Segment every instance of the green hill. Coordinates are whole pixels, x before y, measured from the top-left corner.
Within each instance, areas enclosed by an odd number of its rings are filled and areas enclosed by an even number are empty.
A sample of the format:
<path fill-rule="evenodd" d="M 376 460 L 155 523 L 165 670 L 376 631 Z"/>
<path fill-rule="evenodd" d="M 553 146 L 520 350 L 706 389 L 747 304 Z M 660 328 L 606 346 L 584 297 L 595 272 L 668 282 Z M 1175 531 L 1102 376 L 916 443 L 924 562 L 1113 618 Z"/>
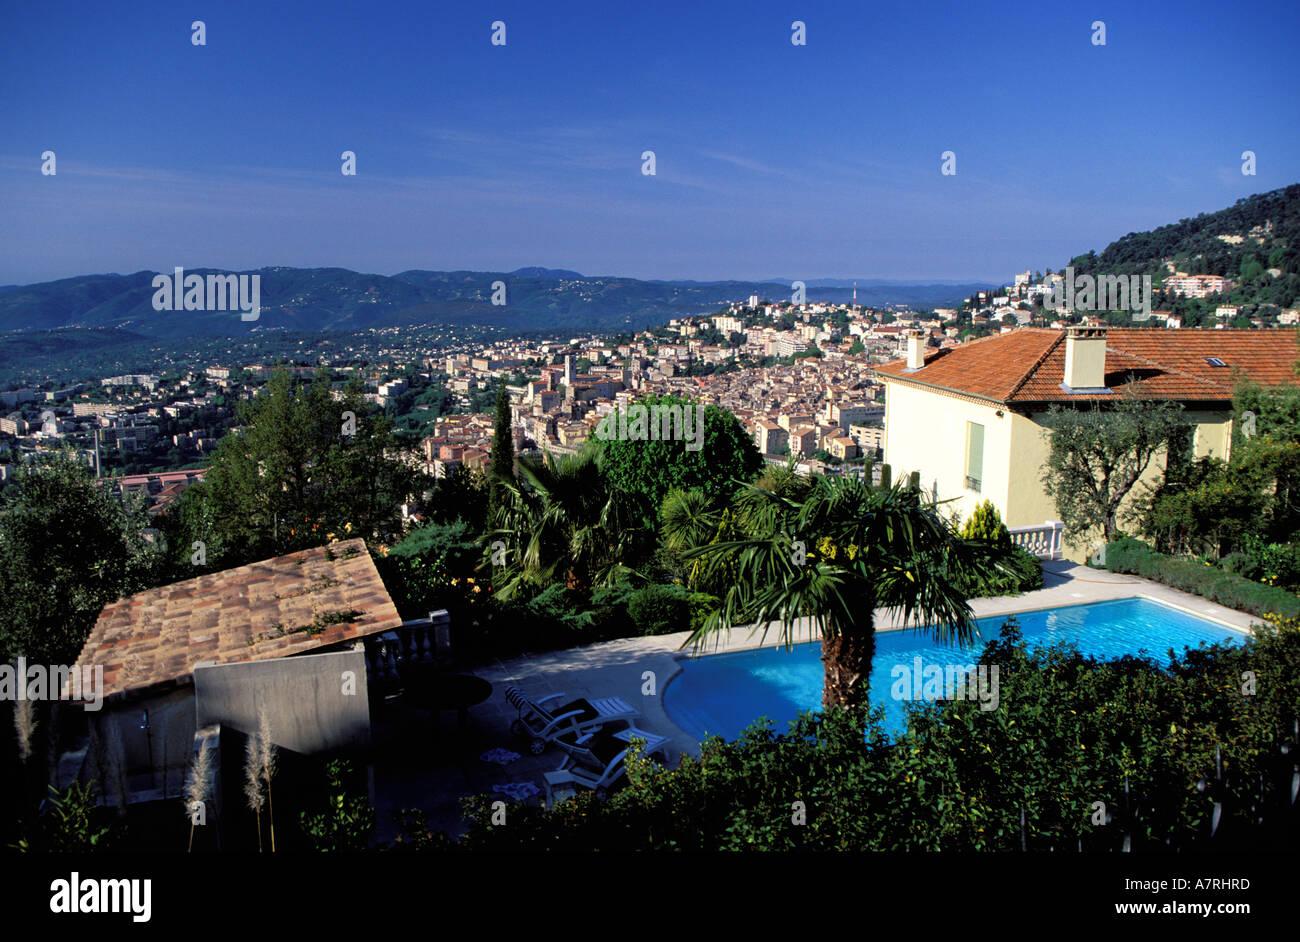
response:
<path fill-rule="evenodd" d="M 13 331 L 116 328 L 155 338 L 246 335 L 251 331 L 339 331 L 424 324 L 486 325 L 526 331 L 559 329 L 618 330 L 638 329 L 679 316 L 715 311 L 729 300 L 741 300 L 755 294 L 764 299 L 789 299 L 790 283 L 726 281 L 718 282 L 648 281 L 616 276 L 586 276 L 567 270 L 524 268 L 513 272 L 407 271 L 391 276 L 361 273 L 339 268 L 313 269 L 259 268 L 261 311 L 258 321 L 243 323 L 237 311 L 153 311 L 153 272 L 85 276 L 0 290 L 0 332 Z M 884 285 L 864 286 L 857 295 L 863 305 L 903 302 L 926 306 L 951 304 L 978 285 Z M 852 296 L 851 287 L 808 286 L 809 301 L 845 302 Z M 499 281 L 506 285 L 506 305 L 492 305 L 493 285 Z M 186 274 L 208 275 L 212 269 L 191 269 Z"/>
<path fill-rule="evenodd" d="M 1090 252 L 1069 261 L 1077 274 L 1150 274 L 1158 291 L 1171 269 L 1189 274 L 1220 275 L 1234 280 L 1239 286 L 1232 292 L 1198 304 L 1184 305 L 1190 309 L 1224 303 L 1255 308 L 1294 308 L 1300 300 L 1300 183 L 1240 200 L 1230 208 L 1186 219 L 1146 232 L 1128 234 L 1108 245 L 1101 253 Z"/>

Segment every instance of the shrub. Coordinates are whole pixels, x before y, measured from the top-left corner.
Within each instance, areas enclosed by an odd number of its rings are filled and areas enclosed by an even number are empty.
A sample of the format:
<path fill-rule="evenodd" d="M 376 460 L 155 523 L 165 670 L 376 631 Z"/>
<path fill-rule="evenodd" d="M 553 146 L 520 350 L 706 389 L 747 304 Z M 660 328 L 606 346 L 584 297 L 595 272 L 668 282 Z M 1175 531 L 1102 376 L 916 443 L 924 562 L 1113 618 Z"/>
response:
<path fill-rule="evenodd" d="M 629 599 L 637 588 L 627 583 L 621 582 L 593 590 L 584 608 L 590 619 L 590 624 L 586 633 L 591 639 L 604 640 L 625 637 L 633 633 L 629 627 L 630 620 L 627 607 Z"/>
<path fill-rule="evenodd" d="M 1248 578 L 1254 578 L 1254 573 L 1257 569 L 1255 562 L 1251 557 L 1241 551 L 1234 551 L 1221 558 L 1219 564 L 1224 570 Z"/>
<path fill-rule="evenodd" d="M 489 581 L 476 576 L 475 569 L 483 552 L 467 525 L 460 520 L 449 524 L 429 524 L 414 531 L 386 554 L 373 554 L 372 558 L 399 613 L 405 618 L 421 617 L 432 610 L 447 608 L 457 622 L 461 621 Z"/>
<path fill-rule="evenodd" d="M 691 592 L 687 598 L 690 614 L 690 630 L 697 632 L 701 630 L 706 621 L 720 606 L 720 599 L 713 595 L 701 592 Z"/>
<path fill-rule="evenodd" d="M 1107 549 L 1108 555 L 1111 547 L 1117 547 L 1124 551 L 1136 551 L 1155 552 L 1154 547 L 1150 544 L 1140 539 L 1130 536 L 1122 536 L 1108 544 Z"/>
<path fill-rule="evenodd" d="M 691 622 L 691 607 L 687 590 L 681 586 L 652 584 L 638 590 L 631 595 L 627 603 L 628 616 L 642 635 L 659 635 L 687 630 Z"/>
<path fill-rule="evenodd" d="M 1010 547 L 1011 541 L 1009 532 L 991 501 L 987 499 L 978 506 L 972 516 L 965 522 L 960 534 L 963 539 L 978 540 L 1001 547 Z"/>
<path fill-rule="evenodd" d="M 1041 563 L 1036 557 L 1013 544 L 1009 532 L 991 501 L 985 500 L 961 527 L 958 533 L 962 539 L 982 542 L 993 546 L 996 550 L 992 561 L 999 567 L 974 577 L 961 576 L 955 579 L 968 598 L 989 597 L 1018 594 L 1042 587 Z"/>
<path fill-rule="evenodd" d="M 1205 562 L 1172 557 L 1157 553 L 1138 540 L 1119 540 L 1106 545 L 1105 564 L 1109 570 L 1137 575 L 1209 599 L 1225 606 L 1258 615 L 1276 613 L 1284 617 L 1300 617 L 1300 596 L 1275 586 L 1263 585 Z"/>
<path fill-rule="evenodd" d="M 97 783 L 92 780 L 85 783 L 74 781 L 61 792 L 50 784 L 46 813 L 38 819 L 30 835 L 21 837 L 12 848 L 21 852 L 56 853 L 86 853 L 113 848 L 124 836 L 124 828 L 99 801 Z"/>
<path fill-rule="evenodd" d="M 1231 569 L 1225 559 L 1223 567 L 1256 581 L 1294 591 L 1300 590 L 1300 544 L 1288 543 L 1264 543 L 1256 537 L 1244 541 L 1241 552 L 1230 555 L 1241 557 L 1238 569 Z"/>
<path fill-rule="evenodd" d="M 428 812 L 420 809 L 404 809 L 393 814 L 393 819 L 398 832 L 395 838 L 385 849 L 390 852 L 405 853 L 417 853 L 435 851 L 447 851 L 456 849 L 456 842 L 443 831 L 434 829 L 429 820 Z"/>
<path fill-rule="evenodd" d="M 1003 568 L 992 570 L 976 578 L 960 577 L 956 579 L 967 598 L 979 598 L 1018 594 L 1040 588 L 1043 584 L 1041 563 L 1035 556 L 1020 548 L 1014 546 L 1008 541 L 1001 553 L 994 559 Z"/>
<path fill-rule="evenodd" d="M 367 848 L 370 833 L 375 826 L 375 816 L 363 781 L 347 760 L 330 760 L 326 766 L 326 774 L 329 784 L 326 812 L 310 816 L 307 812 L 300 813 L 300 823 L 314 851 L 321 852 L 338 852 L 361 851 Z"/>
<path fill-rule="evenodd" d="M 526 603 L 527 607 L 535 619 L 563 622 L 570 622 L 579 617 L 586 600 L 582 593 L 557 582 L 549 586 Z M 569 627 L 579 627 L 575 624 Z"/>
<path fill-rule="evenodd" d="M 521 654 L 583 645 L 606 639 L 606 635 L 594 612 L 590 611 L 584 594 L 556 582 L 528 601 L 491 599 L 474 611 L 474 620 L 458 630 L 453 619 L 453 631 L 458 631 L 456 643 L 463 649 L 470 648 L 473 657 L 490 658 L 512 657 Z"/>
<path fill-rule="evenodd" d="M 473 606 L 452 610 L 453 644 L 460 658 L 470 662 L 585 645 L 638 634 L 649 635 L 682 631 L 700 623 L 718 606 L 717 598 L 703 593 L 689 593 L 679 585 L 650 585 L 639 589 L 623 582 L 597 588 L 588 594 L 559 583 L 552 584 L 528 600 L 475 596 Z"/>

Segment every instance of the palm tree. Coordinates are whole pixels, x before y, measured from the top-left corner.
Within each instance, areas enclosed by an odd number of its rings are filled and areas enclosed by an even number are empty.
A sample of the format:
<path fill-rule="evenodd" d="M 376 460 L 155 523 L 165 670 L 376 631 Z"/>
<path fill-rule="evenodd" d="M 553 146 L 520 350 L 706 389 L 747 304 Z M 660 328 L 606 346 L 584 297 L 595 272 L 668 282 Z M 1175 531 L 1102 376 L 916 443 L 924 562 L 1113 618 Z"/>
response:
<path fill-rule="evenodd" d="M 492 543 L 498 539 L 506 543 L 508 561 L 503 576 L 493 578 L 496 595 L 508 599 L 526 586 L 543 587 L 561 579 L 569 588 L 584 590 L 610 581 L 620 570 L 635 532 L 622 501 L 605 486 L 593 453 L 585 450 L 576 455 L 538 459 L 522 457 L 518 462 L 519 481 L 500 481 L 502 499 L 488 523 L 492 528 L 486 538 L 485 564 L 490 561 Z"/>
<path fill-rule="evenodd" d="M 682 556 L 703 562 L 703 579 L 729 569 L 730 580 L 719 609 L 689 640 L 698 644 L 708 634 L 735 626 L 779 624 L 783 644 L 792 645 L 798 620 L 808 618 L 820 634 L 825 668 L 824 707 L 865 708 L 875 647 L 874 611 L 878 606 L 901 610 L 907 623 L 927 626 L 941 641 L 967 643 L 975 637 L 972 615 L 958 581 L 993 562 L 989 549 L 962 539 L 910 482 L 879 488 L 860 478 L 832 477 L 799 478 L 787 469 L 776 469 L 741 494 L 733 508 L 743 538 L 718 540 L 686 549 Z"/>
<path fill-rule="evenodd" d="M 717 510 L 702 490 L 696 488 L 688 489 L 675 488 L 666 495 L 660 511 L 660 522 L 664 545 L 674 552 L 683 552 L 693 547 L 707 543 L 715 536 L 718 528 Z"/>
<path fill-rule="evenodd" d="M 710 500 L 703 490 L 696 488 L 688 489 L 674 488 L 664 498 L 659 515 L 661 543 L 668 551 L 679 555 L 696 546 L 704 545 L 737 535 L 730 513 Z M 685 570 L 686 581 L 691 589 L 709 591 L 716 588 L 703 580 L 704 561 L 695 558 Z M 714 582 L 722 582 L 719 576 L 716 572 Z"/>

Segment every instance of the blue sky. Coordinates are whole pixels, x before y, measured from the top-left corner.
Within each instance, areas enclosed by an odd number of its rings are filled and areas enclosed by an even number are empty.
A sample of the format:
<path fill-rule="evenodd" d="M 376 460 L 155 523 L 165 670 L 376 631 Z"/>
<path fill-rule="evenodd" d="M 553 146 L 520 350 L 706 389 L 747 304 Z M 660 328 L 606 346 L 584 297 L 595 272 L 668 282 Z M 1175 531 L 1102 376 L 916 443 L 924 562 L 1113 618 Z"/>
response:
<path fill-rule="evenodd" d="M 336 266 L 388 274 L 410 268 L 500 270 L 536 265 L 647 278 L 797 278 L 1006 279 L 1015 271 L 1056 265 L 1122 235 L 1229 205 L 1242 196 L 1300 182 L 1300 101 L 1294 93 L 1300 3 L 1280 2 L 918 2 L 536 3 L 133 2 L 9 4 L 0 21 L 0 285 L 97 272 L 186 267 Z M 357 153 L 357 176 L 339 173 L 343 150 Z M 190 22 L 206 22 L 207 46 L 192 46 Z M 790 44 L 792 21 L 807 23 L 807 46 Z M 506 22 L 506 46 L 490 45 L 492 20 Z M 940 154 L 957 154 L 957 175 L 940 175 Z M 1257 176 L 1242 176 L 1240 154 L 1257 154 Z M 656 152 L 656 176 L 641 175 L 642 151 Z M 56 152 L 57 176 L 39 173 L 45 150 Z M 1106 46 L 1091 45 L 1092 21 L 1106 23 Z"/>

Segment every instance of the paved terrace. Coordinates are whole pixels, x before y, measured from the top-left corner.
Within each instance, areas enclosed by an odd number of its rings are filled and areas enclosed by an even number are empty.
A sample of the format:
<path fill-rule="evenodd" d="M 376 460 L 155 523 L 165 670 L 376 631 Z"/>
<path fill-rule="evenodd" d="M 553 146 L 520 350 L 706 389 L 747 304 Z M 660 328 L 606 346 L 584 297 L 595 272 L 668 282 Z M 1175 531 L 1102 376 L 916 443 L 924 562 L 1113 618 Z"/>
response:
<path fill-rule="evenodd" d="M 698 754 L 699 742 L 674 725 L 662 708 L 662 691 L 680 669 L 678 660 L 693 653 L 682 649 L 690 632 L 632 638 L 499 661 L 471 671 L 493 684 L 493 696 L 470 710 L 472 724 L 465 730 L 456 729 L 454 713 L 445 712 L 436 731 L 425 714 L 395 705 L 382 707 L 374 719 L 381 756 L 376 762 L 375 781 L 380 840 L 392 838 L 391 813 L 404 808 L 421 808 L 429 812 L 431 824 L 452 834 L 461 833 L 459 797 L 530 782 L 541 799 L 542 773 L 559 768 L 566 755 L 554 746 L 539 758 L 528 754 L 527 741 L 514 737 L 508 729 L 517 712 L 505 702 L 505 688 L 517 685 L 535 700 L 557 692 L 568 698 L 622 697 L 643 714 L 635 724 L 646 731 L 670 737 L 666 752 L 668 766 L 673 767 L 683 753 Z M 971 607 L 977 618 L 1138 596 L 1144 596 L 1245 631 L 1260 619 L 1144 579 L 1061 561 L 1044 563 L 1044 588 L 1018 596 L 971 600 Z M 778 642 L 774 632 L 767 639 L 747 629 L 734 629 L 711 640 L 700 654 L 743 650 Z M 897 612 L 877 610 L 877 630 L 897 630 L 903 627 Z M 508 750 L 520 757 L 504 765 L 480 758 L 494 749 Z M 653 675 L 655 695 L 642 695 L 646 671 Z M 797 640 L 814 640 L 806 624 L 796 634 Z"/>

